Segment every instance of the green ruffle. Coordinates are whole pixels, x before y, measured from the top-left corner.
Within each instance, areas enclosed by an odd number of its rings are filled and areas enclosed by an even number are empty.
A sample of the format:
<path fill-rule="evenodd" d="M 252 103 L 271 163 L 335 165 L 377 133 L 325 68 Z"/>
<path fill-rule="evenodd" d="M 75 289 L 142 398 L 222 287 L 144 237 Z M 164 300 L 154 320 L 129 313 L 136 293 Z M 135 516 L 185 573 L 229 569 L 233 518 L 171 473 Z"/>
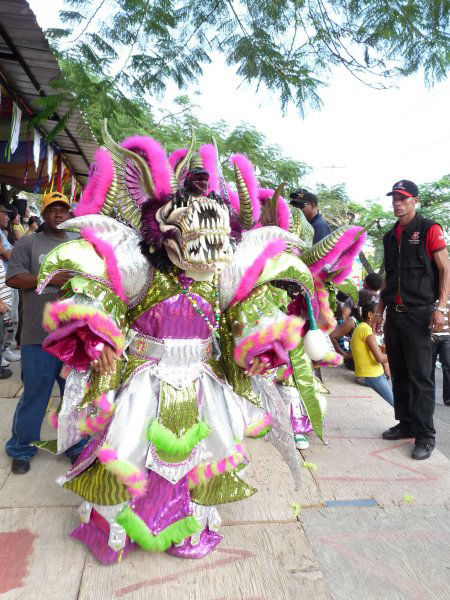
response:
<path fill-rule="evenodd" d="M 130 497 L 125 486 L 119 481 L 115 475 L 110 472 L 97 460 L 95 463 L 79 475 L 64 483 L 64 488 L 72 491 L 87 501 L 95 504 L 106 505 L 106 506 L 115 505 L 128 501 Z"/>
<path fill-rule="evenodd" d="M 116 518 L 117 523 L 123 527 L 129 537 L 139 545 L 142 549 L 152 552 L 164 552 L 170 545 L 180 543 L 186 538 L 202 530 L 201 526 L 193 516 L 188 516 L 172 524 L 167 527 L 157 535 L 153 535 L 144 521 L 127 506 L 119 514 Z"/>
<path fill-rule="evenodd" d="M 177 462 L 185 459 L 191 453 L 193 449 L 200 441 L 208 436 L 210 432 L 209 426 L 205 423 L 201 421 L 195 424 L 187 430 L 185 434 L 179 437 L 162 424 L 156 419 L 151 425 L 147 434 L 149 441 L 155 445 L 159 455 L 170 462 Z"/>
<path fill-rule="evenodd" d="M 198 485 L 190 490 L 191 500 L 197 504 L 207 506 L 215 505 L 239 501 L 248 498 L 257 492 L 256 488 L 251 487 L 236 475 L 236 471 L 240 470 L 246 465 L 242 464 L 235 471 L 221 474 L 203 484 Z"/>

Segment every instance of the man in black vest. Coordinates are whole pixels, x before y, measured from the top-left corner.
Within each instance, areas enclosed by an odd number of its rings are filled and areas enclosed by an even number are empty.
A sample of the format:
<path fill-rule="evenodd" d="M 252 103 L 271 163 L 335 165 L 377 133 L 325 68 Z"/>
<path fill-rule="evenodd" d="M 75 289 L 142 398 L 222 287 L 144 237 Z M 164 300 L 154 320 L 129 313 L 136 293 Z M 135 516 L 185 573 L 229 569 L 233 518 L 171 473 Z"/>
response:
<path fill-rule="evenodd" d="M 415 437 L 415 445 L 411 457 L 419 460 L 429 458 L 435 445 L 435 431 L 433 421 L 435 398 L 434 383 L 432 377 L 432 357 L 431 334 L 442 330 L 448 312 L 446 306 L 450 289 L 449 280 L 450 269 L 447 248 L 441 226 L 417 213 L 418 188 L 412 181 L 400 180 L 387 195 L 392 197 L 393 211 L 398 220 L 392 229 L 386 233 L 383 240 L 386 276 L 383 282 L 380 301 L 376 308 L 375 333 L 381 333 L 384 310 L 386 306 L 385 340 L 393 384 L 395 416 L 399 423 L 382 434 L 383 439 L 392 440 Z"/>

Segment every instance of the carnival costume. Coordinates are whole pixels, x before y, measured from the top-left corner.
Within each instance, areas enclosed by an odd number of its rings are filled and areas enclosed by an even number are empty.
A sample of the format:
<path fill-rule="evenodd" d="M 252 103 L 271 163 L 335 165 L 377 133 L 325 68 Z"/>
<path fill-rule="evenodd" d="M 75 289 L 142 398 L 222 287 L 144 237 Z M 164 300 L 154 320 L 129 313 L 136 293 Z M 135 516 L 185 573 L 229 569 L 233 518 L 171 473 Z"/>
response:
<path fill-rule="evenodd" d="M 46 257 L 39 276 L 38 292 L 61 270 L 74 274 L 63 288 L 64 298 L 48 306 L 43 320 L 49 334 L 44 347 L 71 368 L 59 413 L 52 415 L 59 434 L 56 441 L 37 444 L 59 453 L 87 434 L 92 437 L 73 467 L 60 482 L 85 500 L 80 509 L 82 524 L 70 534 L 87 545 L 100 562 L 110 564 L 120 560 L 137 545 L 148 551 L 165 551 L 174 556 L 198 559 L 214 549 L 223 537 L 216 533 L 221 521 L 215 505 L 246 499 L 256 491 L 238 475 L 247 462 L 242 445 L 244 435 L 258 436 L 266 433 L 287 461 L 298 483 L 299 469 L 284 403 L 271 377 L 249 377 L 245 372 L 257 357 L 268 371 L 290 364 L 289 353 L 300 345 L 304 320 L 288 313 L 289 293 L 271 283 L 289 281 L 311 299 L 315 290 L 310 269 L 298 256 L 304 244 L 296 234 L 272 225 L 254 229 L 261 216 L 256 180 L 244 156 L 234 155 L 237 209 L 231 207 L 226 197 L 235 195 L 220 175 L 216 150 L 212 145 L 175 151 L 168 159 L 162 147 L 152 138 L 135 136 L 117 145 L 103 129 L 105 147 L 97 150 L 96 161 L 75 217 L 59 227 L 81 233 L 81 239 L 62 244 Z M 104 349 L 107 343 L 118 353 L 114 373 L 101 376 L 90 367 Z"/>

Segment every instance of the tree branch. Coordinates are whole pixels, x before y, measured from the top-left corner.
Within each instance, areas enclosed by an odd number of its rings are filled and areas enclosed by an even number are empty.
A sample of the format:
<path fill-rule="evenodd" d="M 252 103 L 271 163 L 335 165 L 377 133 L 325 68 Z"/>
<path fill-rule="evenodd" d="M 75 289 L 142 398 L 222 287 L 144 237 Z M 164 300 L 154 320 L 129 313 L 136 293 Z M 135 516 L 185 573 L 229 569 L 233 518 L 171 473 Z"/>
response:
<path fill-rule="evenodd" d="M 87 23 L 78 36 L 73 40 L 69 42 L 73 44 L 76 43 L 85 32 L 86 31 L 101 8 L 106 1 L 107 0 L 101 0 L 100 4 L 89 19 Z"/>

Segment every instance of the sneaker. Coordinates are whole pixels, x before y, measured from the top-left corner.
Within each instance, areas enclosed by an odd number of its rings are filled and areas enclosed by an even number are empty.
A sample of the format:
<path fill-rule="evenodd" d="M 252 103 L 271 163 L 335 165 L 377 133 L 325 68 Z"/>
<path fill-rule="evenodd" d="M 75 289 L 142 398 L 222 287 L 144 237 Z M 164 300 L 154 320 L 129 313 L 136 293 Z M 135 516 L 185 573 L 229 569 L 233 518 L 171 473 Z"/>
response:
<path fill-rule="evenodd" d="M 21 360 L 21 356 L 20 352 L 15 352 L 8 347 L 4 351 L 2 355 L 6 360 L 12 362 L 19 361 Z"/>
<path fill-rule="evenodd" d="M 307 436 L 303 434 L 294 434 L 294 439 L 296 448 L 301 450 L 303 449 L 307 449 L 309 446 L 309 441 Z"/>
<path fill-rule="evenodd" d="M 388 440 L 392 441 L 401 439 L 410 438 L 414 437 L 414 435 L 408 432 L 405 432 L 401 427 L 399 423 L 395 426 L 390 428 L 382 433 L 382 438 Z"/>
<path fill-rule="evenodd" d="M 10 363 L 2 356 L 1 363 L 1 367 L 8 367 Z"/>
<path fill-rule="evenodd" d="M 419 442 L 415 444 L 414 448 L 411 455 L 413 459 L 420 460 L 428 459 L 431 455 L 431 454 L 434 449 L 434 443 Z"/>
<path fill-rule="evenodd" d="M 3 368 L 0 368 L 0 380 L 2 380 L 8 378 L 12 376 L 12 371 L 9 369 L 5 368 L 1 367 Z"/>

